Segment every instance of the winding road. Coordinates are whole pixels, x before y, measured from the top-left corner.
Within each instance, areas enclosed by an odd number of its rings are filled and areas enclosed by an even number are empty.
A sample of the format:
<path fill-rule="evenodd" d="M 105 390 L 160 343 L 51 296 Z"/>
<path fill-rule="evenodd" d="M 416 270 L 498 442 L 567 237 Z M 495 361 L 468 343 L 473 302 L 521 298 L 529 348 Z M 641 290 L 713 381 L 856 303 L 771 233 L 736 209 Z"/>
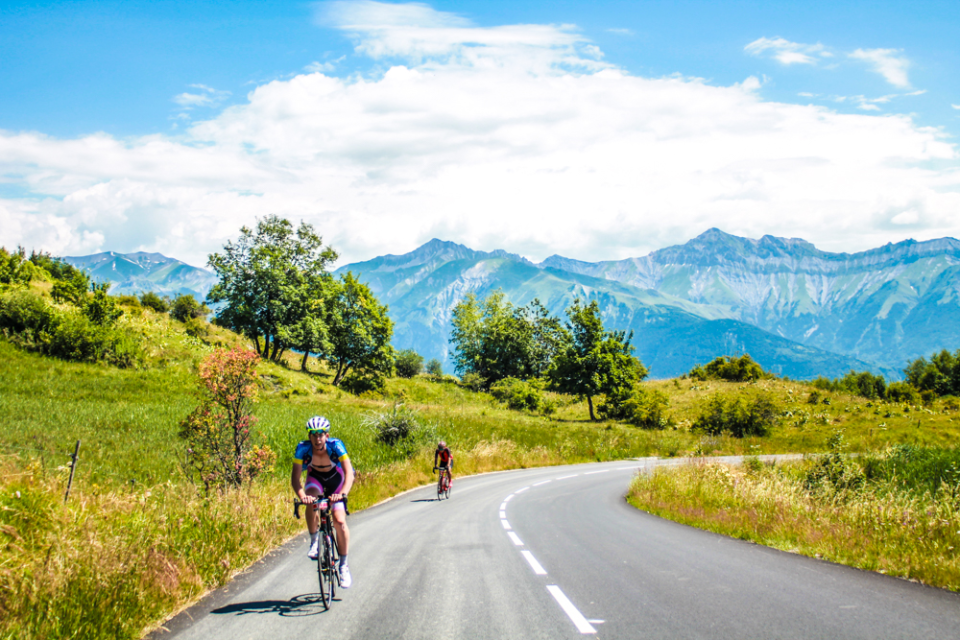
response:
<path fill-rule="evenodd" d="M 307 559 L 305 534 L 273 552 L 251 570 L 171 620 L 149 638 L 187 640 L 268 638 L 395 639 L 478 639 L 647 638 L 826 638 L 960 638 L 960 596 L 954 593 L 775 550 L 684 526 L 638 511 L 622 499 L 632 474 L 657 464 L 675 464 L 677 460 L 642 460 L 522 470 L 455 479 L 450 500 L 437 501 L 434 487 L 420 488 L 350 517 L 353 588 L 339 592 L 329 612 L 318 603 L 315 564 Z"/>

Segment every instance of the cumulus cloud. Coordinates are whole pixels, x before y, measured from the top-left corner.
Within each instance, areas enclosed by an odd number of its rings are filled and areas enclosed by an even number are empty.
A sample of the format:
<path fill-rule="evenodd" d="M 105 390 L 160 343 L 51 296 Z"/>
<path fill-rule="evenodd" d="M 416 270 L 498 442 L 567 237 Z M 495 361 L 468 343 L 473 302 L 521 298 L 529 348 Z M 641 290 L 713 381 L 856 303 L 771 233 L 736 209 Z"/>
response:
<path fill-rule="evenodd" d="M 816 64 L 819 58 L 832 56 L 822 44 L 817 43 L 812 45 L 792 42 L 781 37 L 771 38 L 762 37 L 746 45 L 744 51 L 757 56 L 768 52 L 775 59 L 785 65 L 796 64 Z"/>
<path fill-rule="evenodd" d="M 275 214 L 309 222 L 350 261 L 407 251 L 435 236 L 483 249 L 505 248 L 538 260 L 555 253 L 591 261 L 641 255 L 664 245 L 683 242 L 712 226 L 753 238 L 769 234 L 806 238 L 829 250 L 855 250 L 901 239 L 906 227 L 914 237 L 960 236 L 960 172 L 957 149 L 938 128 L 917 126 L 909 117 L 837 113 L 825 107 L 765 102 L 756 90 L 762 81 L 752 77 L 731 86 L 715 86 L 695 77 L 636 78 L 606 62 L 572 26 L 518 25 L 484 28 L 423 5 L 388 5 L 366 2 L 326 4 L 319 18 L 355 39 L 356 51 L 373 59 L 370 72 L 341 77 L 311 72 L 257 86 L 244 101 L 187 128 L 181 135 L 117 139 L 103 134 L 63 140 L 35 133 L 0 133 L 0 175 L 29 193 L 28 197 L 0 199 L 0 244 L 36 247 L 67 255 L 110 249 L 158 251 L 199 264 L 258 216 Z"/>
<path fill-rule="evenodd" d="M 855 59 L 865 61 L 890 84 L 899 88 L 909 88 L 910 84 L 907 73 L 909 61 L 901 55 L 902 51 L 898 49 L 857 49 L 849 56 Z"/>

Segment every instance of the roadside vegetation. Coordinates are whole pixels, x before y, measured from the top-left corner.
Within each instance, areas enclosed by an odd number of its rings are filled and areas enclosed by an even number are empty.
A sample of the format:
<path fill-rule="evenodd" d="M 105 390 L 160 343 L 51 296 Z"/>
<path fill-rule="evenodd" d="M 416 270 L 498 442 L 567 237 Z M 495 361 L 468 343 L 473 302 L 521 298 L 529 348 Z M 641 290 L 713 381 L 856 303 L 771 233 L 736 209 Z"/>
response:
<path fill-rule="evenodd" d="M 290 514 L 290 455 L 310 415 L 325 414 L 348 447 L 358 475 L 350 506 L 359 510 L 407 489 L 433 482 L 431 452 L 438 438 L 445 439 L 456 452 L 458 475 L 513 468 L 650 456 L 693 456 L 828 451 L 835 432 L 843 428 L 849 451 L 886 452 L 889 447 L 948 448 L 960 433 L 954 397 L 917 393 L 918 402 L 893 402 L 890 394 L 868 397 L 847 387 L 795 382 L 766 375 L 748 356 L 720 358 L 679 380 L 645 381 L 647 370 L 632 355 L 631 336 L 604 329 L 595 303 L 573 304 L 564 323 L 534 305 L 517 309 L 499 298 L 460 306 L 456 378 L 414 352 L 392 352 L 388 311 L 352 276 L 335 279 L 323 270 L 331 252 L 311 230 L 268 217 L 221 263 L 241 273 L 282 280 L 276 298 L 250 299 L 242 282 L 222 291 L 216 321 L 208 322 L 209 309 L 192 297 L 116 296 L 50 255 L 0 251 L 0 547 L 0 638 L 135 638 L 303 528 Z M 320 265 L 314 274 L 284 270 L 264 258 L 272 237 L 300 251 L 301 265 Z M 63 500 L 76 441 L 82 445 L 68 502 Z M 54 349 L 51 344 L 87 344 L 88 336 L 97 345 L 123 344 L 125 348 Z M 284 313 L 256 315 L 249 305 L 264 305 Z M 305 308 L 291 290 L 315 297 Z M 85 327 L 56 339 L 60 326 Z"/>

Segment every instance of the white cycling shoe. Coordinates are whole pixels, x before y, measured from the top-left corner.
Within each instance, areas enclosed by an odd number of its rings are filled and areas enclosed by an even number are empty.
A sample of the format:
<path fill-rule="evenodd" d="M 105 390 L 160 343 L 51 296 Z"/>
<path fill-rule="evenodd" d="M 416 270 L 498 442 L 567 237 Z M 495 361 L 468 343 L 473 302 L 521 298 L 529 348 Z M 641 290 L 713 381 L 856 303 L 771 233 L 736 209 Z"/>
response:
<path fill-rule="evenodd" d="M 350 571 L 348 566 L 345 565 L 340 567 L 340 586 L 345 589 L 349 589 L 352 584 L 352 579 Z"/>
<path fill-rule="evenodd" d="M 320 538 L 318 534 L 311 542 L 310 547 L 308 553 L 308 557 L 312 560 L 316 560 L 319 554 L 319 546 Z"/>

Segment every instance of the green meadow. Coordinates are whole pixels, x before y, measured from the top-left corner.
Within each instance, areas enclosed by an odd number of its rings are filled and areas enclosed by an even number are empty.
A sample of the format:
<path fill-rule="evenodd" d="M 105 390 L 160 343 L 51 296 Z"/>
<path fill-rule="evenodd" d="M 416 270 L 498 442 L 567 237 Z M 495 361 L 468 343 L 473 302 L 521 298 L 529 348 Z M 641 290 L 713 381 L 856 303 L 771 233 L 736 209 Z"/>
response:
<path fill-rule="evenodd" d="M 404 490 L 433 482 L 432 449 L 438 438 L 445 438 L 455 452 L 457 476 L 503 469 L 649 456 L 695 456 L 826 451 L 830 440 L 841 430 L 850 452 L 880 452 L 892 445 L 950 447 L 958 435 L 956 408 L 943 400 L 926 407 L 888 404 L 822 391 L 813 405 L 807 384 L 773 379 L 748 384 L 680 379 L 645 383 L 668 395 L 671 423 L 664 430 L 644 430 L 618 422 L 589 422 L 586 402 L 547 392 L 554 411 L 548 415 L 512 410 L 486 393 L 470 391 L 449 377 L 390 378 L 383 391 L 355 396 L 335 387 L 322 363 L 310 359 L 306 374 L 295 356 L 283 363 L 261 362 L 256 432 L 279 455 L 275 469 L 240 489 L 208 492 L 190 482 L 181 468 L 186 446 L 177 436 L 180 422 L 196 407 L 197 364 L 215 348 L 246 344 L 238 336 L 212 325 L 204 337 L 191 337 L 184 324 L 147 309 L 130 309 L 120 321 L 123 328 L 141 336 L 145 356 L 139 369 L 63 361 L 24 351 L 0 339 L 0 628 L 1 638 L 137 638 L 303 529 L 291 516 L 289 478 L 293 446 L 304 437 L 303 422 L 315 413 L 328 416 L 348 448 L 358 475 L 350 506 L 356 511 Z M 700 411 L 715 394 L 731 395 L 764 393 L 776 404 L 781 420 L 768 436 L 744 438 L 705 434 L 692 428 Z M 401 410 L 413 412 L 421 427 L 407 443 L 392 447 L 377 441 L 374 425 L 381 414 Z M 77 440 L 82 444 L 69 501 L 64 503 L 70 456 Z M 642 506 L 670 517 L 670 509 L 651 506 L 651 497 Z"/>

